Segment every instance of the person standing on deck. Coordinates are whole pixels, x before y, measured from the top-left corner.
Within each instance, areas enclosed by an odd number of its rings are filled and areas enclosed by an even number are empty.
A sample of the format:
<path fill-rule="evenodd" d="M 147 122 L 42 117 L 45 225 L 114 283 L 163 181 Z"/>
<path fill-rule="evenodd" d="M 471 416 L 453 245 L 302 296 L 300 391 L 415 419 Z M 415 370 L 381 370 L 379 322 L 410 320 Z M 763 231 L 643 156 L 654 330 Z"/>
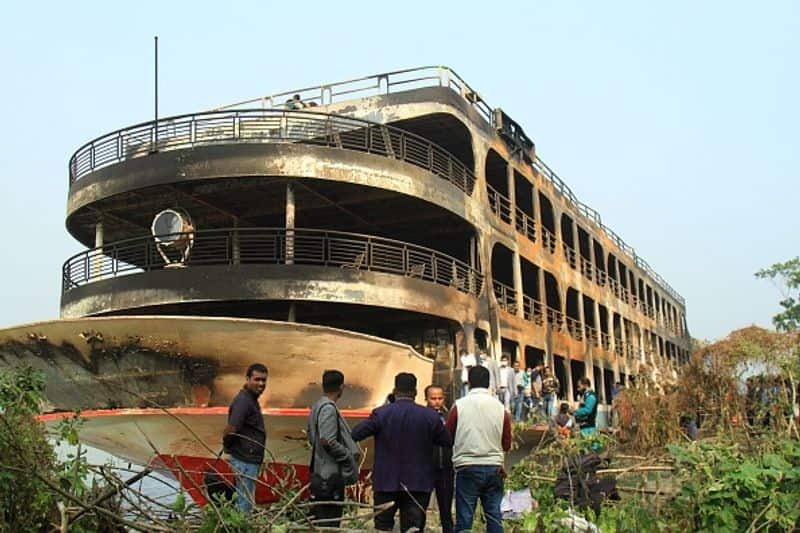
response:
<path fill-rule="evenodd" d="M 249 366 L 246 372 L 246 382 L 229 406 L 228 421 L 223 433 L 223 446 L 228 455 L 228 461 L 232 468 L 236 477 L 237 506 L 241 512 L 250 512 L 255 501 L 256 482 L 264 456 L 266 441 L 266 431 L 263 416 L 257 399 L 265 390 L 269 370 L 262 364 L 256 363 Z"/>
<path fill-rule="evenodd" d="M 530 403 L 531 407 L 529 413 L 542 410 L 542 375 L 544 371 L 544 364 L 537 364 L 534 368 L 529 370 L 530 381 L 531 385 L 531 399 Z"/>
<path fill-rule="evenodd" d="M 528 372 L 521 369 L 520 361 L 518 360 L 513 363 L 514 378 L 516 389 L 516 394 L 513 399 L 513 409 L 514 417 L 516 422 L 521 422 L 523 418 L 523 409 L 526 403 L 526 399 L 529 399 L 531 394 L 530 381 L 530 376 Z"/>
<path fill-rule="evenodd" d="M 497 397 L 502 402 L 507 413 L 512 413 L 511 409 L 512 401 L 516 394 L 515 378 L 514 371 L 509 365 L 509 359 L 507 355 L 502 355 L 500 363 L 500 367 L 498 371 Z"/>
<path fill-rule="evenodd" d="M 435 411 L 415 403 L 417 380 L 412 373 L 400 373 L 395 378 L 394 401 L 375 409 L 368 418 L 352 428 L 352 437 L 357 442 L 372 436 L 375 440 L 375 452 L 372 475 L 374 505 L 378 506 L 392 502 L 394 506 L 374 516 L 375 529 L 382 531 L 392 531 L 395 512 L 399 508 L 401 532 L 406 532 L 412 527 L 425 532 L 426 513 L 434 483 L 434 446 L 452 447 L 452 440 Z"/>
<path fill-rule="evenodd" d="M 547 418 L 549 419 L 555 415 L 554 411 L 558 392 L 560 388 L 560 383 L 557 377 L 554 375 L 551 367 L 545 367 L 542 379 L 542 391 L 543 407 Z"/>
<path fill-rule="evenodd" d="M 476 366 L 469 373 L 470 392 L 467 396 L 458 400 L 450 411 L 446 427 L 454 439 L 453 462 L 456 473 L 456 532 L 472 530 L 475 507 L 479 498 L 484 511 L 488 533 L 498 533 L 503 531 L 501 509 L 504 486 L 504 455 L 511 447 L 511 422 L 508 414 L 492 395 L 489 390 L 490 379 L 488 369 Z"/>
<path fill-rule="evenodd" d="M 452 448 L 448 447 L 436 446 L 434 450 L 434 485 L 442 530 L 442 533 L 453 533 L 452 509 L 454 490 L 454 475 L 452 459 Z M 448 416 L 448 411 L 444 404 L 445 400 L 444 391 L 442 387 L 435 385 L 429 385 L 425 390 L 425 397 L 427 406 L 436 412 L 444 427 Z"/>
<path fill-rule="evenodd" d="M 477 365 L 476 357 L 473 353 L 469 353 L 466 349 L 462 348 L 460 353 L 461 373 L 461 377 L 462 387 L 460 396 L 464 396 L 469 392 L 468 381 L 468 375 L 469 369 Z"/>

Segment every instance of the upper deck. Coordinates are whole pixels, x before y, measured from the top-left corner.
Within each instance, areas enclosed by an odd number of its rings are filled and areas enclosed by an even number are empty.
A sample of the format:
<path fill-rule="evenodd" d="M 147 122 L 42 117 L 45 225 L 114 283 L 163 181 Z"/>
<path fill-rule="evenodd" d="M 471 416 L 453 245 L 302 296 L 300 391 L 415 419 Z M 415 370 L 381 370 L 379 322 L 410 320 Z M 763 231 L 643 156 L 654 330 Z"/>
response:
<path fill-rule="evenodd" d="M 407 342 L 436 361 L 436 371 L 448 376 L 459 347 L 490 346 L 494 356 L 504 352 L 533 363 L 547 356 L 567 389 L 588 374 L 608 390 L 615 380 L 662 364 L 673 367 L 688 360 L 689 342 L 683 298 L 642 258 L 538 156 L 534 142 L 509 115 L 493 107 L 448 67 L 424 67 L 283 92 L 205 111 L 145 122 L 98 137 L 81 147 L 71 159 L 67 227 L 89 249 L 68 259 L 63 266 L 62 316 L 157 314 L 252 317 L 321 324 Z M 165 208 L 189 213 L 194 224 L 171 237 L 190 246 L 180 260 L 167 258 L 149 224 Z"/>
<path fill-rule="evenodd" d="M 77 215 L 87 213 L 87 206 L 98 207 L 96 201 L 120 193 L 174 181 L 185 169 L 172 168 L 160 161 L 123 177 L 109 168 L 192 148 L 293 145 L 302 144 L 358 152 L 386 159 L 403 162 L 425 170 L 447 182 L 462 193 L 473 198 L 476 178 L 481 173 L 474 154 L 447 144 L 446 135 L 432 136 L 433 125 L 418 121 L 413 126 L 419 134 L 385 123 L 392 122 L 408 123 L 413 113 L 429 113 L 447 104 L 459 109 L 461 121 L 466 120 L 482 135 L 502 139 L 517 160 L 550 188 L 573 216 L 607 241 L 681 306 L 685 305 L 685 299 L 613 230 L 604 224 L 598 212 L 580 200 L 565 182 L 537 155 L 534 145 L 521 128 L 499 109 L 492 106 L 448 66 L 431 66 L 392 72 L 282 92 L 225 105 L 208 112 L 171 117 L 139 124 L 98 137 L 79 148 L 69 161 L 70 188 L 68 211 L 68 227 L 75 237 L 88 245 L 92 239 L 90 224 L 81 224 Z M 515 226 L 525 225 L 526 213 L 517 206 L 512 207 L 510 191 L 499 191 L 486 182 L 487 200 L 502 219 L 518 217 Z M 397 107 L 421 102 L 431 104 L 428 108 L 401 113 Z M 157 166 L 164 168 L 163 179 L 154 178 L 152 169 Z M 255 174 L 255 169 L 239 168 L 239 175 Z M 442 196 L 432 195 L 427 200 L 445 204 Z M 571 243 L 572 255 L 577 257 L 576 244 Z M 227 175 L 235 174 L 234 169 L 226 168 Z M 286 110 L 287 104 L 301 109 Z M 475 224 L 475 217 L 466 217 Z"/>

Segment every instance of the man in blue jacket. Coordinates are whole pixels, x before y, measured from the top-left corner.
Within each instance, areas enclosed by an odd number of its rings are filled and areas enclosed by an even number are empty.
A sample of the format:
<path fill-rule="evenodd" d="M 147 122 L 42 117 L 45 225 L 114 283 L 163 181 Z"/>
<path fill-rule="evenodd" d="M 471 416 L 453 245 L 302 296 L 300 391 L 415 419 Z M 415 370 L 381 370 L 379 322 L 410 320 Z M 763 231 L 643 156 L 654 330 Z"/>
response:
<path fill-rule="evenodd" d="M 579 408 L 575 410 L 574 415 L 576 421 L 581 430 L 582 434 L 591 434 L 596 432 L 596 420 L 598 408 L 598 402 L 596 393 L 591 388 L 591 382 L 588 378 L 584 377 L 579 379 L 578 386 L 578 390 L 581 396 L 581 402 Z"/>
<path fill-rule="evenodd" d="M 380 531 L 391 531 L 394 526 L 395 511 L 399 509 L 401 531 L 406 532 L 412 527 L 425 532 L 426 513 L 434 483 L 434 446 L 452 447 L 452 440 L 435 411 L 414 403 L 417 385 L 416 377 L 409 373 L 400 373 L 395 377 L 394 402 L 375 409 L 368 418 L 353 428 L 352 436 L 355 441 L 360 441 L 372 436 L 375 440 L 375 454 L 372 475 L 374 502 L 376 506 L 392 502 L 393 506 L 375 516 L 375 528 Z"/>

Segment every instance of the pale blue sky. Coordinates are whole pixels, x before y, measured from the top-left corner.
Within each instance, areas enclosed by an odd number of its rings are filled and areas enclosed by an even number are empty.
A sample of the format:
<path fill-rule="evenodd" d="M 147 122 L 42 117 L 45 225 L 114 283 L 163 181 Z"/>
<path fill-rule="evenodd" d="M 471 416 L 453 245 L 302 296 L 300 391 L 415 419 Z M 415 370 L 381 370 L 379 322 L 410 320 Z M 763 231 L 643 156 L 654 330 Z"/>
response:
<path fill-rule="evenodd" d="M 82 248 L 64 230 L 68 158 L 79 146 L 97 135 L 152 118 L 152 36 L 160 35 L 161 116 L 202 110 L 237 100 L 308 85 L 420 65 L 445 64 L 454 68 L 493 105 L 501 107 L 523 126 L 545 161 L 630 244 L 687 299 L 689 327 L 695 336 L 712 339 L 751 322 L 767 326 L 780 298 L 775 286 L 753 278 L 753 271 L 800 253 L 797 225 L 800 105 L 800 2 L 592 2 L 588 1 L 470 2 L 205 2 L 75 2 L 6 4 L 0 24 L 0 97 L 5 125 L 0 132 L 0 218 L 4 239 L 0 272 L 0 326 L 58 316 L 61 262 Z"/>

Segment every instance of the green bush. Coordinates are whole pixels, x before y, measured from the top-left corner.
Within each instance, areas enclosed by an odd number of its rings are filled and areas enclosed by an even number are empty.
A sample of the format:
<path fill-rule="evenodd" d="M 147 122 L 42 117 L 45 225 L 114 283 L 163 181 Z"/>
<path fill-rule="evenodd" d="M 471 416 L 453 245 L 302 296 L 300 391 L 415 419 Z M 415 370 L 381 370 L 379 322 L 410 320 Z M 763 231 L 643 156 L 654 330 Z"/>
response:
<path fill-rule="evenodd" d="M 702 531 L 746 531 L 750 530 L 785 531 L 797 528 L 800 523 L 800 441 L 787 438 L 777 438 L 773 435 L 760 441 L 757 446 L 745 450 L 735 442 L 700 443 L 687 446 L 670 446 L 669 450 L 676 460 L 677 473 L 681 488 L 670 508 L 681 528 Z"/>
<path fill-rule="evenodd" d="M 44 426 L 33 418 L 38 412 L 44 389 L 44 376 L 28 367 L 14 372 L 5 372 L 0 375 L 0 445 L 4 455 L 0 459 L 0 530 L 19 531 L 36 531 L 44 529 L 54 520 L 55 501 L 52 493 L 40 476 L 52 479 L 56 461 L 53 449 L 48 441 Z"/>

